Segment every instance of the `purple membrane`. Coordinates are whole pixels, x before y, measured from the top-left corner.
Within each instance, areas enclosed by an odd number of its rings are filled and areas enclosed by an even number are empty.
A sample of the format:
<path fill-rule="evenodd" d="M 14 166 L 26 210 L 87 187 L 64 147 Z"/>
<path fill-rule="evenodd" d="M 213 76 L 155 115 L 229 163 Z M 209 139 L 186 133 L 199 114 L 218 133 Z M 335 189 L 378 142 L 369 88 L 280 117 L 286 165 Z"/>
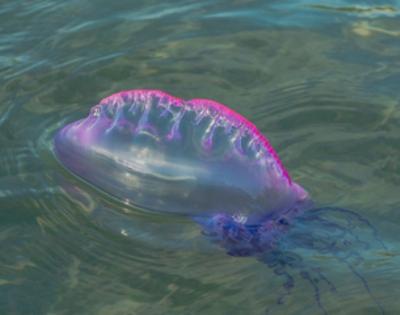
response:
<path fill-rule="evenodd" d="M 106 98 L 92 108 L 88 117 L 70 124 L 59 131 L 55 139 L 55 149 L 57 157 L 66 168 L 95 186 L 120 199 L 146 209 L 192 215 L 208 215 L 220 212 L 231 215 L 241 221 L 250 223 L 258 221 L 263 217 L 300 208 L 308 199 L 306 191 L 292 181 L 269 142 L 251 122 L 225 106 L 211 100 L 199 99 L 185 101 L 160 91 L 150 90 L 133 90 L 117 93 Z"/>
<path fill-rule="evenodd" d="M 322 290 L 336 292 L 336 286 L 325 274 L 331 270 L 336 270 L 338 266 L 328 263 L 333 260 L 346 267 L 364 288 L 379 313 L 384 315 L 384 309 L 374 295 L 367 281 L 358 269 L 363 260 L 361 251 L 371 248 L 385 249 L 372 225 L 365 218 L 353 211 L 332 207 L 314 208 L 307 192 L 292 180 L 264 135 L 247 119 L 223 105 L 207 99 L 195 99 L 186 101 L 156 90 L 130 90 L 109 96 L 93 107 L 86 118 L 71 123 L 57 132 L 54 141 L 55 153 L 59 161 L 69 170 L 94 186 L 126 203 L 138 206 L 143 209 L 180 214 L 190 216 L 201 225 L 203 233 L 211 242 L 219 244 L 231 256 L 253 256 L 270 267 L 276 275 L 283 279 L 283 290 L 277 298 L 277 305 L 281 305 L 294 287 L 296 277 L 309 283 L 321 314 L 328 313 L 321 299 Z"/>

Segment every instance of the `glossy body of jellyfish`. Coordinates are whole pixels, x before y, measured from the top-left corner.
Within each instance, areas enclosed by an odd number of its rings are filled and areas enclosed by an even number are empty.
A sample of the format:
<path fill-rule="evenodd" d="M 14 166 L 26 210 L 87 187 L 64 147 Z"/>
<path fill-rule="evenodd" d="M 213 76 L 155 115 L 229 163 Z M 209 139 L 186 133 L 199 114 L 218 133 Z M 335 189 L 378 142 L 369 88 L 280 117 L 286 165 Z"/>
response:
<path fill-rule="evenodd" d="M 284 278 L 284 293 L 277 299 L 280 304 L 294 285 L 293 271 L 312 284 L 320 310 L 326 312 L 320 300 L 319 283 L 324 282 L 333 291 L 335 287 L 318 268 L 309 268 L 295 251 L 327 253 L 344 263 L 360 280 L 369 294 L 373 297 L 366 281 L 357 271 L 352 261 L 359 256 L 353 246 L 367 246 L 354 231 L 354 226 L 366 226 L 371 233 L 376 234 L 368 221 L 352 211 L 335 208 L 314 209 L 307 192 L 291 179 L 269 142 L 251 122 L 225 106 L 213 101 L 204 99 L 182 100 L 160 91 L 148 90 L 134 90 L 120 92 L 104 99 L 92 108 L 88 117 L 67 125 L 57 133 L 54 142 L 57 158 L 66 168 L 96 187 L 128 203 L 154 211 L 177 213 L 193 217 L 202 227 L 203 234 L 226 249 L 229 254 L 235 256 L 255 256 L 268 265 L 280 276 Z M 381 306 L 376 302 L 378 309 L 383 313 Z"/>

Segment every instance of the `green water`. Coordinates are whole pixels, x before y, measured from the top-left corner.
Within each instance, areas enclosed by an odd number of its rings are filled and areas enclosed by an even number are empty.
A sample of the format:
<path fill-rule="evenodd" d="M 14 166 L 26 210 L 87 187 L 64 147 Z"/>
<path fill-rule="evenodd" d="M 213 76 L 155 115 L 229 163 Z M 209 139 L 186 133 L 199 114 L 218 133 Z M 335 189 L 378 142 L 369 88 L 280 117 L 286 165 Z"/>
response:
<path fill-rule="evenodd" d="M 76 179 L 58 164 L 52 152 L 52 137 L 58 128 L 87 114 L 90 107 L 106 96 L 121 90 L 140 88 L 162 89 L 182 98 L 211 98 L 228 105 L 254 122 L 270 140 L 293 178 L 308 190 L 318 204 L 338 206 L 355 210 L 374 224 L 388 248 L 359 249 L 360 261 L 353 264 L 368 282 L 371 294 L 348 268 L 332 259 L 320 262 L 324 272 L 337 288 L 336 294 L 320 283 L 321 303 L 329 314 L 382 314 L 378 305 L 388 314 L 400 314 L 400 236 L 400 189 L 400 2 L 396 1 L 179 1 L 41 1 L 0 1 L 0 314 L 63 314 L 98 314 L 102 315 L 161 314 L 322 314 L 310 283 L 296 275 L 295 287 L 282 305 L 276 303 L 283 281 L 273 270 L 253 257 L 232 257 L 203 238 L 197 225 L 185 218 L 133 209 Z"/>

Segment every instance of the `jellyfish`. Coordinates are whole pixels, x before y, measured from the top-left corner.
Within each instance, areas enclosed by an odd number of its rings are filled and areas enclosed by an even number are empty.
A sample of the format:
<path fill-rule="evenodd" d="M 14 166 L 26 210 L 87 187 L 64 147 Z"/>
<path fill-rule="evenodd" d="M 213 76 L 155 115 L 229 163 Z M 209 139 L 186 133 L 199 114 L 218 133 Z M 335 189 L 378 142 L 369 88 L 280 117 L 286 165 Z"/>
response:
<path fill-rule="evenodd" d="M 357 248 L 368 248 L 370 238 L 383 246 L 375 229 L 369 221 L 356 212 L 336 207 L 317 207 L 307 191 L 292 179 L 267 139 L 250 121 L 226 106 L 208 99 L 183 100 L 158 90 L 131 90 L 117 93 L 105 98 L 92 107 L 88 116 L 65 126 L 58 131 L 54 138 L 54 151 L 57 159 L 66 169 L 93 186 L 126 203 L 151 211 L 174 213 L 189 217 L 199 224 L 202 235 L 225 250 L 230 256 L 252 256 L 269 266 L 275 274 L 283 279 L 283 291 L 277 297 L 277 304 L 283 304 L 295 285 L 295 279 L 299 277 L 309 283 L 314 293 L 315 301 L 323 314 L 328 314 L 321 299 L 321 285 L 333 292 L 337 290 L 333 280 L 327 277 L 322 269 L 305 263 L 304 256 L 309 254 L 327 255 L 340 262 L 356 277 L 374 302 L 379 312 L 383 314 L 384 310 L 372 291 L 366 279 L 357 269 L 357 263 L 362 257 Z M 369 233 L 372 237 L 363 237 L 363 233 Z"/>

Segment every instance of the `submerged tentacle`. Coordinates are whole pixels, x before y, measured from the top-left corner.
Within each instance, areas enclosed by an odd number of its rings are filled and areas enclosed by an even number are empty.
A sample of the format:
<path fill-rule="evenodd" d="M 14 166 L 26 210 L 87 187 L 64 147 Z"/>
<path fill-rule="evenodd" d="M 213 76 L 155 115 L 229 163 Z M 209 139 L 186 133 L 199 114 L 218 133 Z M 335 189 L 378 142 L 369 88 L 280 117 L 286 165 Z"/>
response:
<path fill-rule="evenodd" d="M 258 260 L 268 265 L 268 267 L 272 269 L 275 275 L 285 278 L 282 286 L 284 292 L 280 293 L 277 298 L 277 304 L 284 304 L 286 297 L 290 296 L 291 292 L 295 285 L 295 277 L 288 271 L 292 269 L 301 262 L 301 257 L 292 253 L 286 253 L 279 251 L 275 250 L 275 251 L 268 252 L 264 255 L 261 255 Z M 288 270 L 288 268 L 292 268 Z"/>
<path fill-rule="evenodd" d="M 377 298 L 374 295 L 371 290 L 367 280 L 360 272 L 358 272 L 354 266 L 344 259 L 340 260 L 345 264 L 352 273 L 354 275 L 359 279 L 363 286 L 365 290 L 373 301 L 379 310 L 380 314 L 383 315 L 385 314 L 385 312 L 381 304 Z"/>
<path fill-rule="evenodd" d="M 371 231 L 376 241 L 380 244 L 382 248 L 386 250 L 387 248 L 386 246 L 379 236 L 379 234 L 376 228 L 372 225 L 368 219 L 355 212 L 348 209 L 345 209 L 337 207 L 323 207 L 325 208 L 315 209 L 310 211 L 315 211 L 319 212 L 323 211 L 325 212 L 329 211 L 349 215 L 353 217 L 359 221 L 357 222 L 359 222 L 367 226 Z"/>
<path fill-rule="evenodd" d="M 301 271 L 300 273 L 301 277 L 309 282 L 312 287 L 314 291 L 315 300 L 319 308 L 322 312 L 324 315 L 328 314 L 327 310 L 326 310 L 321 301 L 321 298 L 320 289 L 318 285 L 314 279 L 310 276 L 309 272 L 305 271 Z"/>
<path fill-rule="evenodd" d="M 314 268 L 313 270 L 315 271 L 319 278 L 320 279 L 324 281 L 328 286 L 331 292 L 337 292 L 337 289 L 335 285 L 322 273 L 320 268 Z"/>
<path fill-rule="evenodd" d="M 380 313 L 385 314 L 382 306 L 372 293 L 367 280 L 356 267 L 365 261 L 359 250 L 371 249 L 373 245 L 370 241 L 370 237 L 382 248 L 386 248 L 378 235 L 377 231 L 367 219 L 350 210 L 333 208 L 325 208 L 313 209 L 292 217 L 286 213 L 265 219 L 257 224 L 247 225 L 245 221 L 226 214 L 219 214 L 209 218 L 196 218 L 203 228 L 203 234 L 215 243 L 226 249 L 228 254 L 234 256 L 255 256 L 260 261 L 264 263 L 278 276 L 283 278 L 283 292 L 277 296 L 277 305 L 283 304 L 295 286 L 295 275 L 297 274 L 312 286 L 316 304 L 323 314 L 328 314 L 327 308 L 323 304 L 321 296 L 321 285 L 324 283 L 332 293 L 336 293 L 337 289 L 334 283 L 325 275 L 323 265 L 312 266 L 304 259 L 307 257 L 314 258 L 322 255 L 330 260 L 334 259 L 344 265 L 360 282 L 367 293 L 374 302 Z M 318 264 L 325 263 L 321 260 Z"/>
<path fill-rule="evenodd" d="M 320 281 L 326 284 L 331 292 L 337 292 L 336 286 L 325 276 L 319 267 L 315 268 L 309 267 L 301 256 L 293 252 L 286 252 L 279 250 L 274 250 L 259 257 L 259 261 L 263 262 L 270 268 L 271 268 L 276 275 L 284 278 L 284 281 L 282 285 L 284 292 L 279 294 L 277 298 L 277 304 L 280 305 L 285 303 L 285 299 L 290 296 L 295 286 L 295 272 L 302 278 L 308 281 L 313 288 L 316 301 L 318 307 L 322 312 L 324 314 L 328 314 L 321 300 L 321 295 L 319 283 Z"/>
<path fill-rule="evenodd" d="M 360 282 L 379 310 L 380 314 L 385 314 L 382 306 L 372 292 L 366 278 L 357 270 L 356 266 L 360 265 L 364 260 L 359 251 L 361 249 L 369 249 L 372 244 L 366 240 L 364 233 L 357 234 L 353 231 L 357 228 L 368 228 L 361 231 L 372 234 L 372 238 L 381 248 L 386 249 L 385 245 L 379 237 L 377 230 L 368 220 L 359 214 L 350 210 L 332 207 L 311 210 L 302 217 L 296 218 L 296 222 L 293 223 L 293 230 L 286 235 L 283 244 L 291 247 L 302 248 L 320 253 L 331 255 L 338 261 L 344 264 L 353 275 L 360 280 Z M 332 213 L 337 215 L 329 220 L 323 216 L 332 214 Z M 334 220 L 343 223 L 341 224 L 333 221 Z M 324 234 L 319 233 L 322 229 Z"/>

